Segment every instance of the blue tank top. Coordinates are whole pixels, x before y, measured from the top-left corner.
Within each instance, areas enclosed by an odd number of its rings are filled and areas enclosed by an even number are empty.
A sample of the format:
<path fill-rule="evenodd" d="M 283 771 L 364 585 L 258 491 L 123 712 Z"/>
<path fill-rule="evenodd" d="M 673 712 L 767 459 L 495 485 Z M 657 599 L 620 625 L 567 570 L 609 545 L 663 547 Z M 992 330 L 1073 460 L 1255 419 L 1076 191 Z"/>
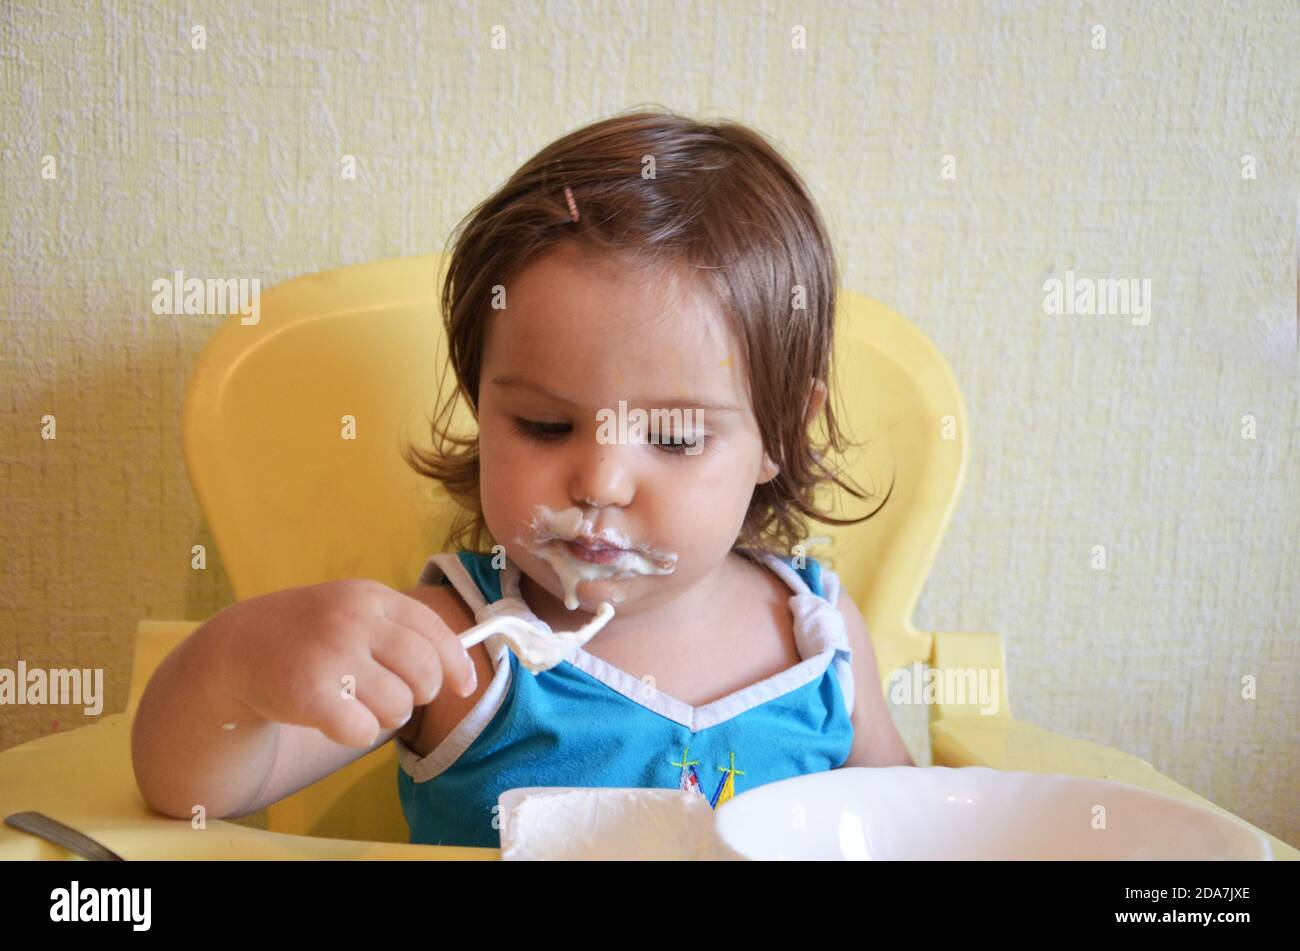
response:
<path fill-rule="evenodd" d="M 698 791 L 714 808 L 733 796 L 769 782 L 843 766 L 853 745 L 851 649 L 838 607 L 839 579 L 809 556 L 798 569 L 794 559 L 741 548 L 737 551 L 775 572 L 790 587 L 795 643 L 802 659 L 797 665 L 697 708 L 654 689 L 653 685 L 579 648 L 558 666 L 535 675 L 522 666 L 499 634 L 485 641 L 495 674 L 469 713 L 437 747 L 422 758 L 397 736 L 399 796 L 413 843 L 500 848 L 498 795 L 512 788 L 538 786 L 683 788 Z M 451 583 L 480 623 L 500 613 L 510 613 L 549 630 L 520 597 L 518 566 L 493 569 L 491 556 L 465 551 L 431 556 L 418 584 Z"/>

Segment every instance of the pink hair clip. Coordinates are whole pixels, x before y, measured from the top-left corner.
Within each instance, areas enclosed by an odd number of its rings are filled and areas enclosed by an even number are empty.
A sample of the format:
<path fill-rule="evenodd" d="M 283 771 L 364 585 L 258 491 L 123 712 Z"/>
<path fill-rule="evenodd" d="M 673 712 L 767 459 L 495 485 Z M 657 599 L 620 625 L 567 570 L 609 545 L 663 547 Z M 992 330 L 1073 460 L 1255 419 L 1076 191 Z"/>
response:
<path fill-rule="evenodd" d="M 571 217 L 575 223 L 579 221 L 579 214 L 573 194 L 570 187 L 566 185 L 564 189 L 565 194 Z"/>

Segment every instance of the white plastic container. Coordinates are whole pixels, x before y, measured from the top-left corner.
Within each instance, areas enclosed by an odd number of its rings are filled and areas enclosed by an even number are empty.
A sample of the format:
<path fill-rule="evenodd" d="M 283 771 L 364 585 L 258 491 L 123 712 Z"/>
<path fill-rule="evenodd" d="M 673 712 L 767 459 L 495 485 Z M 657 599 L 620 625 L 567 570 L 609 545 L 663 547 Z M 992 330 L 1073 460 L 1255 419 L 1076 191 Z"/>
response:
<path fill-rule="evenodd" d="M 519 787 L 498 796 L 502 858 L 508 860 L 734 860 L 738 857 L 719 845 L 714 826 L 714 811 L 700 793 L 678 789 L 603 787 Z"/>

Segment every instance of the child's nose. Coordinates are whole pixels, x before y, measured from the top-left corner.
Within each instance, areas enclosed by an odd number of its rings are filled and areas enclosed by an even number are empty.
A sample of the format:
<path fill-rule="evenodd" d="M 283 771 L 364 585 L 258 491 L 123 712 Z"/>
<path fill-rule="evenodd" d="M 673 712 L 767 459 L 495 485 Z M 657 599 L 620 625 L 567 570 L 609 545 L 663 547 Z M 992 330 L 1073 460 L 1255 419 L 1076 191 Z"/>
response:
<path fill-rule="evenodd" d="M 571 497 L 580 504 L 589 499 L 608 505 L 628 505 L 635 491 L 635 459 L 634 446 L 593 444 L 587 451 L 579 453 L 574 462 L 570 488 Z"/>

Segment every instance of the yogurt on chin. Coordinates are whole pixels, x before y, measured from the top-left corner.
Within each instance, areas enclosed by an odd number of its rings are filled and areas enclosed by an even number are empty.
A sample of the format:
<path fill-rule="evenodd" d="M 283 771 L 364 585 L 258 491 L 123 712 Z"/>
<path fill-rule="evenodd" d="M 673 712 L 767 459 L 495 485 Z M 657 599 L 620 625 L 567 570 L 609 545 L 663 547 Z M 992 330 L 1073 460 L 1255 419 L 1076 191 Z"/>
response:
<path fill-rule="evenodd" d="M 536 505 L 531 519 L 516 536 L 516 541 L 531 553 L 545 560 L 553 567 L 564 588 L 566 609 L 577 610 L 579 603 L 576 591 L 578 584 L 586 581 L 632 577 L 638 575 L 666 575 L 675 570 L 677 553 L 645 545 L 638 544 L 623 533 L 610 529 L 595 534 L 591 519 L 584 519 L 581 509 L 575 506 L 557 512 L 544 505 Z M 607 563 L 601 564 L 577 558 L 566 543 L 585 535 L 595 535 L 604 544 L 625 549 Z"/>

